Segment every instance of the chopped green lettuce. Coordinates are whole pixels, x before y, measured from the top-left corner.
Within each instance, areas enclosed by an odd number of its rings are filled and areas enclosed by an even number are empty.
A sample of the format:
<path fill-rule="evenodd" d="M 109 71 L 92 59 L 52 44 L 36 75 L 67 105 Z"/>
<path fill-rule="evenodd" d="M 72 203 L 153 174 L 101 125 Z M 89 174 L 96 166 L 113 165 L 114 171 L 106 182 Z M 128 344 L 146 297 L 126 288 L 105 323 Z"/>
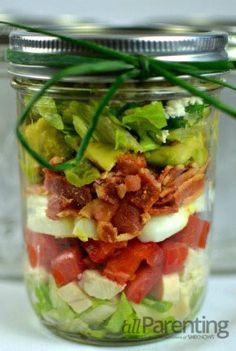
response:
<path fill-rule="evenodd" d="M 33 304 L 36 311 L 48 324 L 56 323 L 59 329 L 71 333 L 77 333 L 99 339 L 99 338 L 110 337 L 115 334 L 128 338 L 136 338 L 147 339 L 153 337 L 160 337 L 173 332 L 173 323 L 176 319 L 172 316 L 168 316 L 167 312 L 171 309 L 172 303 L 165 301 L 160 301 L 149 298 L 145 298 L 141 304 L 134 304 L 129 302 L 123 292 L 120 296 L 120 299 L 113 299 L 109 301 L 92 298 L 93 305 L 85 311 L 79 314 L 72 309 L 67 302 L 65 302 L 60 294 L 60 290 L 52 277 L 45 279 L 45 276 L 39 272 L 39 276 L 35 273 L 28 274 L 26 277 L 28 289 L 32 297 Z M 198 291 L 191 302 L 193 309 L 196 305 L 196 300 L 202 292 Z"/>
<path fill-rule="evenodd" d="M 111 332 L 112 333 L 118 333 L 122 331 L 122 328 L 125 320 L 126 321 L 132 314 L 133 316 L 133 309 L 131 305 L 127 299 L 125 294 L 123 293 L 122 293 L 115 312 L 109 320 L 105 327 L 107 331 Z"/>
<path fill-rule="evenodd" d="M 43 96 L 35 105 L 34 108 L 39 115 L 40 116 L 44 118 L 51 126 L 59 130 L 63 130 L 64 128 L 64 124 L 62 118 L 58 113 L 55 101 L 54 99 L 47 97 Z"/>
<path fill-rule="evenodd" d="M 155 310 L 161 313 L 167 312 L 173 305 L 171 302 L 167 301 L 162 301 L 154 299 L 148 298 L 144 298 L 142 302 L 142 304 L 143 304 L 150 307 Z"/>
<path fill-rule="evenodd" d="M 205 107 L 205 105 L 203 104 L 192 104 L 194 105 L 189 105 L 185 107 L 185 113 L 186 111 L 185 120 L 187 121 L 187 125 L 190 126 L 194 125 L 195 124 L 201 119 L 204 117 Z"/>
<path fill-rule="evenodd" d="M 51 301 L 49 294 L 48 284 L 44 282 L 39 282 L 35 287 L 35 296 L 37 300 L 36 299 L 35 306 L 36 312 L 39 314 L 43 312 L 51 310 L 52 306 Z"/>
<path fill-rule="evenodd" d="M 84 159 L 79 165 L 65 171 L 65 175 L 69 183 L 70 183 L 78 187 L 80 187 L 84 185 L 89 184 L 96 180 L 100 178 L 100 173 L 88 160 Z"/>
<path fill-rule="evenodd" d="M 141 147 L 135 138 L 123 127 L 118 119 L 114 115 L 113 117 L 107 107 L 104 112 L 100 118 L 96 128 L 93 135 L 93 141 L 99 142 L 112 145 L 116 149 L 120 148 L 126 151 L 132 151 L 137 152 L 142 151 Z M 91 121 L 91 118 L 95 112 L 98 105 L 96 101 L 90 101 L 89 103 L 77 102 L 78 111 L 73 117 L 73 121 L 74 127 L 79 136 L 82 138 L 84 137 L 87 131 Z M 120 139 L 122 139 L 121 143 L 117 143 L 117 132 Z"/>
<path fill-rule="evenodd" d="M 146 132 L 151 131 L 157 131 L 167 126 L 167 122 L 163 106 L 161 102 L 155 102 L 148 104 L 141 107 L 132 108 L 125 111 L 125 114 L 122 121 L 125 125 L 127 125 L 133 129 L 141 136 Z"/>

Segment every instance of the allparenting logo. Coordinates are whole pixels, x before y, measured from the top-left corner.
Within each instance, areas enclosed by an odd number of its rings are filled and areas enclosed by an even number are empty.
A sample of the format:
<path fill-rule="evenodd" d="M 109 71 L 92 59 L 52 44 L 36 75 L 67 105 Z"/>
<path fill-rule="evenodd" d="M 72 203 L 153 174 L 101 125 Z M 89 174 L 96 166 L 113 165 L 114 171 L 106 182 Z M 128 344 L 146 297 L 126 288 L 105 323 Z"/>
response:
<path fill-rule="evenodd" d="M 178 338 L 189 339 L 212 339 L 216 338 L 224 339 L 229 337 L 229 330 L 228 332 L 229 320 L 209 320 L 204 316 L 197 318 L 193 320 L 187 320 L 183 321 L 171 319 L 159 320 L 154 320 L 153 318 L 146 316 L 140 318 L 136 318 L 131 320 L 125 321 L 123 325 L 123 332 L 126 334 L 139 336 L 160 336 L 169 334 L 174 333 L 180 333 L 182 334 L 177 336 Z"/>

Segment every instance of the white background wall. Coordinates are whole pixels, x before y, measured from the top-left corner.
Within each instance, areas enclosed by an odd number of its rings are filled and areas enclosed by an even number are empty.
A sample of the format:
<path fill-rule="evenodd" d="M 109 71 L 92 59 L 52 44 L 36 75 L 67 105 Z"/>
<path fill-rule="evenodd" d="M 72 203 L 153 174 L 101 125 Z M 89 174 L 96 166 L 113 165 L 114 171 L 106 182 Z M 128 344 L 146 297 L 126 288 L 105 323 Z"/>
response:
<path fill-rule="evenodd" d="M 116 0 L 69 0 L 65 1 L 61 0 L 0 0 L 0 9 L 4 12 L 17 12 L 22 15 L 44 15 L 53 16 L 59 14 L 72 14 L 82 18 L 88 17 L 108 22 L 119 23 L 128 23 L 132 21 L 138 21 L 151 16 L 165 17 L 174 16 L 186 17 L 193 16 L 227 16 L 236 17 L 236 0 Z"/>

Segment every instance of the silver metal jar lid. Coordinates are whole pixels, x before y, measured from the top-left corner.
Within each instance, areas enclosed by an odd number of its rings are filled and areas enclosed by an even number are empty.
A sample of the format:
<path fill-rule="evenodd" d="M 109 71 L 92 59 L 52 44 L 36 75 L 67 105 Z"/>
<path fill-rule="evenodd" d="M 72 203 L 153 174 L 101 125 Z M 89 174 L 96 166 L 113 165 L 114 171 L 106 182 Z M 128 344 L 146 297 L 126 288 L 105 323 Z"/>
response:
<path fill-rule="evenodd" d="M 220 32 L 192 32 L 180 33 L 168 32 L 163 28 L 158 30 L 149 28 L 115 28 L 98 26 L 96 29 L 93 25 L 90 29 L 81 27 L 80 30 L 74 30 L 62 33 L 76 38 L 88 40 L 122 52 L 138 55 L 149 55 L 162 60 L 182 62 L 212 61 L 223 60 L 227 58 L 225 47 L 227 43 L 227 34 Z M 59 54 L 76 54 L 82 56 L 94 56 L 94 53 L 90 52 L 79 46 L 66 42 L 54 37 L 23 31 L 11 32 L 10 39 L 10 50 L 14 53 L 24 53 L 25 62 L 11 62 L 10 73 L 23 76 L 39 78 L 47 78 L 53 73 L 51 68 L 46 69 L 45 65 L 40 65 L 40 56 Z M 29 62 L 27 59 L 27 55 L 37 54 L 39 61 L 32 74 L 33 68 L 31 65 L 31 73 L 29 73 Z"/>
<path fill-rule="evenodd" d="M 228 43 L 226 48 L 229 59 L 236 60 L 236 18 L 229 19 L 231 18 L 225 19 L 218 19 L 202 17 L 194 17 L 189 19 L 176 19 L 178 20 L 168 19 L 164 20 L 163 26 L 170 31 L 178 32 L 179 34 L 183 33 L 187 31 L 193 32 L 200 31 L 222 31 L 228 33 Z M 159 28 L 159 24 L 154 20 L 149 21 L 149 23 L 151 22 L 151 28 Z M 145 22 L 143 25 L 145 26 Z"/>
<path fill-rule="evenodd" d="M 231 18 L 233 19 L 201 19 L 197 20 L 197 19 L 193 20 L 192 25 L 194 25 L 195 29 L 201 29 L 201 28 L 205 30 L 218 30 L 223 31 L 228 33 L 228 41 L 227 50 L 229 58 L 233 60 L 236 60 L 236 19 Z"/>

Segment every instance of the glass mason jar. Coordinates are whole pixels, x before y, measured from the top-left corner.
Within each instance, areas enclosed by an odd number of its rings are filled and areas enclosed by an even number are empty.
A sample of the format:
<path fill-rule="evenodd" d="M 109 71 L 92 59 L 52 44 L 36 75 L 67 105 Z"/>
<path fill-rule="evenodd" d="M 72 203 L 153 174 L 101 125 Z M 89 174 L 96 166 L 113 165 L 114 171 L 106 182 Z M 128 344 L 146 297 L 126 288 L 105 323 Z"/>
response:
<path fill-rule="evenodd" d="M 203 301 L 208 273 L 208 246 L 210 234 L 214 188 L 215 151 L 217 142 L 218 114 L 215 109 L 160 78 L 147 81 L 132 81 L 125 83 L 104 111 L 81 164 L 63 172 L 56 172 L 42 167 L 20 146 L 20 157 L 24 235 L 26 254 L 25 277 L 31 303 L 42 323 L 54 332 L 66 338 L 77 341 L 97 344 L 132 343 L 159 338 L 181 330 L 184 321 L 194 318 Z M 88 128 L 91 116 L 110 85 L 110 76 L 87 76 L 70 78 L 51 88 L 32 109 L 22 129 L 30 146 L 54 165 L 73 158 Z M 178 61 L 207 59 L 214 60 L 225 58 L 226 35 L 209 33 L 185 35 L 178 38 L 174 35 L 109 29 L 98 34 L 80 35 L 114 48 L 132 48 L 133 54 L 144 53 L 167 58 L 178 54 Z M 71 47 L 67 43 L 32 33 L 16 32 L 11 35 L 11 71 L 18 98 L 18 113 L 22 111 L 30 98 L 52 74 L 52 69 L 42 65 L 39 53 L 43 53 L 44 65 L 46 54 L 52 59 L 53 52 L 71 52 Z M 218 95 L 220 86 L 191 80 L 198 87 L 207 90 L 209 94 Z M 32 52 L 39 54 L 34 59 L 34 67 L 27 63 Z M 80 47 L 74 47 L 72 52 L 83 53 Z"/>
<path fill-rule="evenodd" d="M 23 250 L 21 235 L 20 206 L 19 181 L 17 155 L 17 150 L 14 132 L 15 119 L 16 99 L 15 92 L 11 89 L 10 78 L 7 71 L 7 64 L 4 58 L 4 54 L 8 43 L 8 36 L 10 29 L 0 25 L 0 125 L 0 181 L 1 185 L 0 196 L 0 277 L 9 278 L 16 278 L 22 275 L 22 268 L 21 264 L 22 260 Z"/>

